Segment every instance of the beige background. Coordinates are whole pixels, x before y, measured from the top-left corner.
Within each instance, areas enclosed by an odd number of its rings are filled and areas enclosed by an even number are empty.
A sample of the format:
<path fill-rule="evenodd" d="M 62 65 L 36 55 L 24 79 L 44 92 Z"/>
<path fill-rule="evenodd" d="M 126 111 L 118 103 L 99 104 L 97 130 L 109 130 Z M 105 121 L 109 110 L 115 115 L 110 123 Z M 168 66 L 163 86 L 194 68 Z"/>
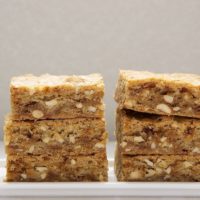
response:
<path fill-rule="evenodd" d="M 200 73 L 200 0 L 194 0 L 97 0 L 73 0 L 69 1 L 65 0 L 0 0 L 0 114 L 0 125 L 2 131 L 3 121 L 3 117 L 9 110 L 9 81 L 12 76 L 28 73 L 40 74 L 44 73 L 61 74 L 86 74 L 94 72 L 99 72 L 103 74 L 106 84 L 106 95 L 105 99 L 107 106 L 106 114 L 109 133 L 112 135 L 114 130 L 114 109 L 116 105 L 112 99 L 119 68 L 138 69 L 162 72 L 187 72 Z"/>

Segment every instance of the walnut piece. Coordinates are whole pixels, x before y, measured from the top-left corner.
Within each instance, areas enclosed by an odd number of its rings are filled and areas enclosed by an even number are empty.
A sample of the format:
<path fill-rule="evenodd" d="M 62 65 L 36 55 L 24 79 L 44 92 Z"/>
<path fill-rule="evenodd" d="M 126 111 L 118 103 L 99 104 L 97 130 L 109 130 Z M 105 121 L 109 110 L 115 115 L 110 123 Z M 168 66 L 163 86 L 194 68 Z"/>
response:
<path fill-rule="evenodd" d="M 173 111 L 175 111 L 175 112 L 180 110 L 180 107 L 173 107 Z"/>
<path fill-rule="evenodd" d="M 138 170 L 134 171 L 130 173 L 130 178 L 133 179 L 133 180 L 142 178 L 142 175 L 140 171 Z"/>
<path fill-rule="evenodd" d="M 88 109 L 89 112 L 96 112 L 97 109 L 93 106 L 89 106 Z"/>
<path fill-rule="evenodd" d="M 73 144 L 75 143 L 75 136 L 71 135 L 69 137 L 69 142 Z"/>
<path fill-rule="evenodd" d="M 148 159 L 144 159 L 144 160 L 147 164 L 148 165 L 152 167 L 153 167 L 154 163 Z"/>
<path fill-rule="evenodd" d="M 155 171 L 151 169 L 147 169 L 147 174 L 146 172 L 145 177 L 148 177 L 146 178 L 154 176 L 156 172 Z"/>
<path fill-rule="evenodd" d="M 156 109 L 168 114 L 172 113 L 171 112 L 171 110 L 169 106 L 165 104 L 158 104 L 156 107 Z"/>
<path fill-rule="evenodd" d="M 42 173 L 40 176 L 43 181 L 46 177 L 48 175 L 46 174 L 48 173 Z"/>
<path fill-rule="evenodd" d="M 51 108 L 57 105 L 58 103 L 56 99 L 51 99 L 53 100 L 47 101 L 45 103 L 46 105 Z"/>
<path fill-rule="evenodd" d="M 134 142 L 139 143 L 146 141 L 141 137 L 143 136 L 134 136 Z"/>
<path fill-rule="evenodd" d="M 20 175 L 22 179 L 27 179 L 27 174 L 23 173 Z"/>
<path fill-rule="evenodd" d="M 119 145 L 123 148 L 127 145 L 127 142 L 124 141 Z"/>
<path fill-rule="evenodd" d="M 36 171 L 40 172 L 44 172 L 48 170 L 48 168 L 46 167 L 40 166 L 42 167 L 36 167 Z"/>
<path fill-rule="evenodd" d="M 28 151 L 28 153 L 33 153 L 35 146 L 33 145 L 31 145 Z"/>
<path fill-rule="evenodd" d="M 169 95 L 164 95 L 163 97 L 165 102 L 169 103 L 169 104 L 173 103 L 174 97 Z"/>
<path fill-rule="evenodd" d="M 32 113 L 32 115 L 34 118 L 39 119 L 43 117 L 44 115 L 42 111 L 38 110 L 34 110 Z"/>
<path fill-rule="evenodd" d="M 76 162 L 73 158 L 71 161 L 71 165 L 75 165 L 76 163 Z"/>
<path fill-rule="evenodd" d="M 80 109 L 83 107 L 82 103 L 76 103 L 76 107 Z"/>

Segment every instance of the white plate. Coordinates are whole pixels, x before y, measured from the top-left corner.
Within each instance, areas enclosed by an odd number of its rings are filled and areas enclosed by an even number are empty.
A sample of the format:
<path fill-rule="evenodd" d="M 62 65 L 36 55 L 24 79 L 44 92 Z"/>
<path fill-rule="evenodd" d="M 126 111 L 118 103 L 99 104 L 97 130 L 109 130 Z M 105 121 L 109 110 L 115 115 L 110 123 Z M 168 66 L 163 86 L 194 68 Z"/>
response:
<path fill-rule="evenodd" d="M 116 182 L 116 180 L 113 171 L 113 159 L 109 159 L 109 182 L 105 183 L 48 183 L 9 183 L 3 182 L 3 177 L 5 177 L 5 159 L 0 159 L 0 197 L 11 197 L 24 196 L 39 197 L 44 196 L 59 197 L 63 196 L 78 197 L 91 196 L 95 197 L 112 196 L 132 196 L 143 197 L 148 196 L 175 197 L 188 196 L 192 197 L 196 197 L 200 196 L 200 183 L 149 183 L 145 182 L 141 183 L 135 182 L 134 183 Z"/>

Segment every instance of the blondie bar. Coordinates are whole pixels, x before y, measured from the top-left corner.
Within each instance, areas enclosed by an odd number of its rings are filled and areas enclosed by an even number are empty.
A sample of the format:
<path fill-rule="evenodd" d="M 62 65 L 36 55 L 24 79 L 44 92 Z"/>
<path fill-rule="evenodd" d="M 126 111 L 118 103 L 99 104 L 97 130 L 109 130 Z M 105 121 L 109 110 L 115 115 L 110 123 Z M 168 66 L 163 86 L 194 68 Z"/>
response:
<path fill-rule="evenodd" d="M 10 89 L 11 93 L 11 105 L 13 118 L 16 120 L 23 120 L 30 119 L 28 120 L 49 119 L 60 119 L 82 117 L 96 117 L 101 118 L 104 114 L 104 106 L 103 102 L 104 90 L 104 84 L 101 75 L 97 74 L 93 74 L 86 76 L 63 76 L 43 75 L 38 77 L 31 75 L 27 75 L 19 77 L 12 78 Z"/>
<path fill-rule="evenodd" d="M 174 115 L 191 117 L 200 118 L 200 76 L 191 74 L 157 74 L 148 72 L 140 71 L 130 71 L 126 70 L 124 71 L 120 71 L 120 75 L 115 95 L 115 100 L 118 102 L 120 107 L 137 111 L 142 112 L 152 113 L 166 115 Z"/>
<path fill-rule="evenodd" d="M 200 156 L 178 155 L 139 155 L 133 156 L 123 155 L 117 151 L 115 162 L 115 171 L 118 181 L 180 181 L 182 182 L 187 181 L 192 182 L 196 181 L 200 181 Z"/>
<path fill-rule="evenodd" d="M 134 155 L 149 154 L 188 154 L 195 155 L 200 154 L 200 119 L 196 119 L 183 117 L 169 116 L 161 116 L 152 114 L 144 113 L 139 113 L 134 111 L 128 110 L 123 110 L 117 109 L 116 126 L 116 135 L 117 139 L 120 144 L 119 147 L 122 154 Z"/>
<path fill-rule="evenodd" d="M 7 170 L 6 181 L 12 182 L 15 181 L 20 182 L 18 181 L 27 182 L 35 182 L 58 181 L 60 182 L 65 181 L 107 181 L 108 176 L 107 173 L 108 166 L 105 153 L 98 154 L 86 156 L 64 156 L 56 154 L 52 156 L 45 154 L 38 156 L 11 155 L 7 155 Z"/>
<path fill-rule="evenodd" d="M 56 154 L 65 155 L 89 155 L 100 152 L 105 152 L 106 148 L 107 134 L 105 130 L 105 123 L 104 119 L 88 118 L 80 118 L 60 120 L 48 120 L 26 121 L 13 121 L 11 116 L 8 116 L 5 122 L 4 133 L 5 133 L 4 138 L 5 138 L 6 152 L 10 155 L 20 154 L 29 155 L 39 155 L 43 154 L 52 156 Z"/>

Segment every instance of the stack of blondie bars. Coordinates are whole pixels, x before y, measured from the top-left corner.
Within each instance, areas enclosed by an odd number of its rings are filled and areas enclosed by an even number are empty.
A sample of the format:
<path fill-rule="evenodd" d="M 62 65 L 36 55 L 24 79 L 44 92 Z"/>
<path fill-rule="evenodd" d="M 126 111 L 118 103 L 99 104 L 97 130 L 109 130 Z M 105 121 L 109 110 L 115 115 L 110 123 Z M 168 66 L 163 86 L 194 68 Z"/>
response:
<path fill-rule="evenodd" d="M 117 144 L 115 162 L 115 170 L 118 181 L 200 181 L 200 91 L 200 77 L 196 75 L 186 74 L 156 74 L 148 72 L 128 71 L 121 71 L 116 91 L 115 98 L 118 104 L 116 122 L 116 130 Z"/>
<path fill-rule="evenodd" d="M 11 82 L 11 104 L 12 112 L 6 119 L 4 130 L 5 134 L 5 141 L 7 157 L 7 171 L 6 180 L 9 181 L 107 181 L 107 165 L 106 148 L 107 134 L 105 129 L 103 95 L 104 97 L 104 84 L 101 76 L 96 74 L 85 76 L 59 76 L 45 75 L 38 77 L 29 75 L 13 78 Z"/>

